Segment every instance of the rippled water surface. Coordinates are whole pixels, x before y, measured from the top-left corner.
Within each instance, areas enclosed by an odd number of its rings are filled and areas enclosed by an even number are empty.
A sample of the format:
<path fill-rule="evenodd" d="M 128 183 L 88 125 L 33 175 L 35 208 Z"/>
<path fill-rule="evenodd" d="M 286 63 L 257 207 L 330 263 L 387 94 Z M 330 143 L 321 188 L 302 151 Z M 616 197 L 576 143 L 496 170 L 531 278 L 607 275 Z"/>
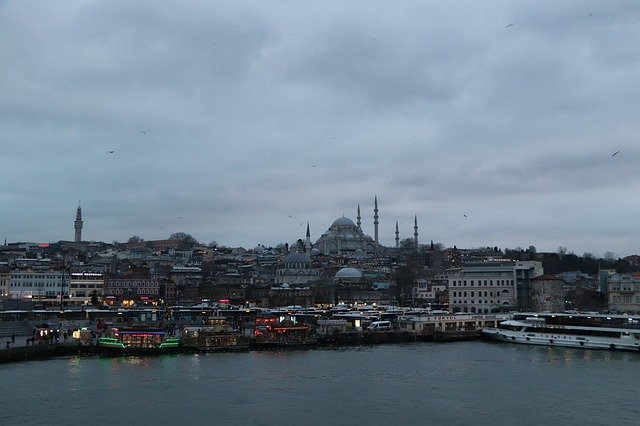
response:
<path fill-rule="evenodd" d="M 75 357 L 0 365 L 0 376 L 4 405 L 0 412 L 0 424 L 213 424 L 292 425 L 325 424 L 355 425 L 366 424 L 513 424 L 524 425 L 557 424 L 640 424 L 639 386 L 640 382 L 640 354 L 619 352 L 554 348 L 479 342 L 463 342 L 443 344 L 423 343 L 322 350 L 181 355 L 140 358 Z"/>

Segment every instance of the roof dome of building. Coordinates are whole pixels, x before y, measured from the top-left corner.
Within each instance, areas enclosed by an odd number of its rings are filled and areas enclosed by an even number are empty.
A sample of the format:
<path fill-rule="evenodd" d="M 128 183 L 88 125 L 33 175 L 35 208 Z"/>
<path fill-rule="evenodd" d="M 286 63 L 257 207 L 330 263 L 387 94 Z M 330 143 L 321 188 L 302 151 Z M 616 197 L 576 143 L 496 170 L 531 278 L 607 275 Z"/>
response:
<path fill-rule="evenodd" d="M 265 248 L 263 246 L 259 245 L 257 245 L 254 249 L 255 252 L 261 253 L 265 251 Z"/>
<path fill-rule="evenodd" d="M 332 227 L 341 226 L 343 226 L 356 227 L 355 223 L 350 219 L 345 217 L 342 217 L 337 219 L 333 222 Z"/>
<path fill-rule="evenodd" d="M 357 278 L 361 278 L 362 274 L 358 269 L 349 267 L 344 267 L 346 268 L 342 268 L 336 273 L 335 278 L 350 278 L 352 279 Z"/>
<path fill-rule="evenodd" d="M 313 248 L 310 253 L 312 256 L 316 256 L 322 253 L 320 251 L 318 248 Z"/>
<path fill-rule="evenodd" d="M 284 258 L 284 263 L 309 263 L 312 261 L 311 260 L 308 255 L 307 255 L 303 253 L 294 252 L 289 254 Z"/>

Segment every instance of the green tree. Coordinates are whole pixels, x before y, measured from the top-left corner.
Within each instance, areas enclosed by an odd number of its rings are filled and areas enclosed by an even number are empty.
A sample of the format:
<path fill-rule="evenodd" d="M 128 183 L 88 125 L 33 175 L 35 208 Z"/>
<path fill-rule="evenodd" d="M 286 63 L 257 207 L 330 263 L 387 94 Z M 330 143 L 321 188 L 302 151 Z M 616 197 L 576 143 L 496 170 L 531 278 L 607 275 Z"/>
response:
<path fill-rule="evenodd" d="M 94 306 L 98 306 L 100 302 L 99 301 L 98 294 L 96 290 L 93 290 L 92 294 L 91 295 L 91 304 Z"/>

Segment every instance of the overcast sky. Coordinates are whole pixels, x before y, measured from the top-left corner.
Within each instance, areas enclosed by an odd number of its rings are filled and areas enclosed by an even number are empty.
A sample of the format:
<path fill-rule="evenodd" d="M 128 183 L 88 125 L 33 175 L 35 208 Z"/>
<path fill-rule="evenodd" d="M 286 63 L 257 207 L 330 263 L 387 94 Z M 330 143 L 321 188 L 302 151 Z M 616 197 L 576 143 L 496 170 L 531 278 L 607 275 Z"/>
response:
<path fill-rule="evenodd" d="M 357 204 L 361 206 L 364 232 L 373 236 L 373 199 L 378 195 L 381 244 L 394 245 L 396 219 L 403 239 L 412 236 L 414 213 L 418 216 L 420 240 L 461 247 L 497 246 L 501 248 L 534 245 L 541 251 L 556 251 L 560 245 L 577 254 L 613 252 L 620 257 L 640 252 L 640 3 L 632 1 L 321 1 L 36 1 L 0 1 L 0 231 L 9 242 L 73 240 L 75 211 L 80 200 L 84 219 L 83 240 L 125 241 L 134 234 L 150 241 L 183 231 L 202 241 L 249 248 L 303 239 L 309 220 L 313 242 L 342 214 L 355 221 Z"/>

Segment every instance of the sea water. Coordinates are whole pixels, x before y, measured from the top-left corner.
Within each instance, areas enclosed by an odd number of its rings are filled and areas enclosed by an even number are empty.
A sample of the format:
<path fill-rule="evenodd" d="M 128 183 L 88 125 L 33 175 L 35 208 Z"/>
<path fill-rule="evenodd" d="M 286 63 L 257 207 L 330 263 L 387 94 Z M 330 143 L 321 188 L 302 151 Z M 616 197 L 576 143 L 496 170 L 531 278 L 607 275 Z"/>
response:
<path fill-rule="evenodd" d="M 420 343 L 316 350 L 174 355 L 147 357 L 116 357 L 80 356 L 0 365 L 0 383 L 4 405 L 0 412 L 0 424 L 92 424 L 144 424 L 331 425 L 477 425 L 500 424 L 526 425 L 555 424 L 605 425 L 640 424 L 638 386 L 640 382 L 640 353 L 570 349 L 475 341 L 454 343 Z"/>

